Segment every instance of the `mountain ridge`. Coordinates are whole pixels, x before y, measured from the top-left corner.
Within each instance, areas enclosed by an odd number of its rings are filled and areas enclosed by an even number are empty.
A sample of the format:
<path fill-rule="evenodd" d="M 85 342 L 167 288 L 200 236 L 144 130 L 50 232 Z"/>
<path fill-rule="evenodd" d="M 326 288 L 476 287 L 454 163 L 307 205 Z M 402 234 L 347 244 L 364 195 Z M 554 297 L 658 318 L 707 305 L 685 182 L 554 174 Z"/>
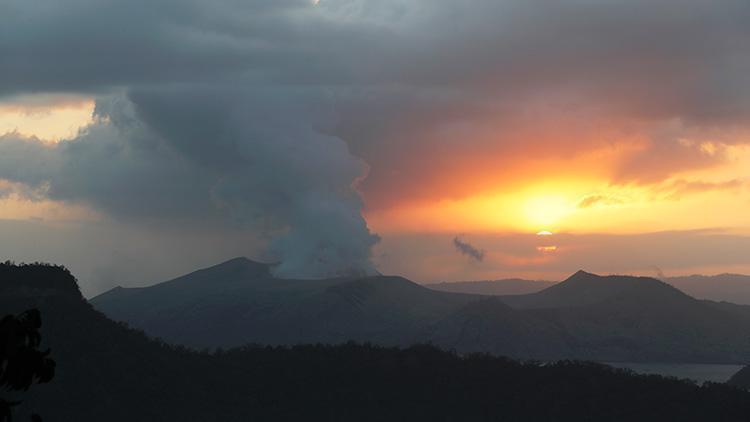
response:
<path fill-rule="evenodd" d="M 715 362 L 740 363 L 750 359 L 750 342 L 744 332 L 750 332 L 750 307 L 697 300 L 658 280 L 646 277 L 602 276 L 580 271 L 558 284 L 536 293 L 514 296 L 487 296 L 435 291 L 398 276 L 380 276 L 311 280 L 277 279 L 251 261 L 232 261 L 238 267 L 229 272 L 223 264 L 136 291 L 117 289 L 91 300 L 93 305 L 114 319 L 126 322 L 168 342 L 196 347 L 230 347 L 248 343 L 279 345 L 307 343 L 337 343 L 353 340 L 391 346 L 426 342 L 462 352 L 483 352 L 532 359 L 582 358 L 606 361 L 626 361 L 662 360 L 677 362 Z"/>
<path fill-rule="evenodd" d="M 656 278 L 698 299 L 705 299 L 720 302 L 728 302 L 743 305 L 750 305 L 750 276 L 747 275 L 728 273 L 713 275 L 697 275 Z M 488 295 L 498 295 L 503 296 L 535 293 L 561 282 L 548 281 L 544 282 L 515 278 L 511 279 L 477 281 L 467 282 L 449 282 L 428 284 L 424 285 L 435 290 Z"/>

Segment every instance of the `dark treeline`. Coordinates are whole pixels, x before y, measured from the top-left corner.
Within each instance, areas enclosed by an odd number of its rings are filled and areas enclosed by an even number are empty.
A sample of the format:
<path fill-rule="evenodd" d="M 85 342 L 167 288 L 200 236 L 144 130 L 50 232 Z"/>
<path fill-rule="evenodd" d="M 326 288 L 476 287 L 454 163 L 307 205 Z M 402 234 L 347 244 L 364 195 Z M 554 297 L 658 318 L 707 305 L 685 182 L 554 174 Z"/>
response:
<path fill-rule="evenodd" d="M 42 295 L 47 291 L 54 290 L 58 292 L 67 294 L 80 295 L 79 287 L 77 281 L 65 266 L 37 262 L 31 263 L 16 263 L 12 261 L 0 262 L 0 292 L 7 291 L 12 289 L 25 290 L 35 290 L 38 295 Z"/>
<path fill-rule="evenodd" d="M 14 392 L 27 391 L 34 384 L 49 382 L 54 377 L 55 363 L 49 356 L 50 351 L 39 350 L 41 339 L 39 332 L 41 325 L 41 317 L 38 310 L 34 309 L 23 312 L 19 315 L 6 315 L 0 319 L 0 387 L 8 392 Z M 14 409 L 20 402 L 0 397 L 0 422 L 11 422 Z M 38 422 L 42 419 L 37 415 L 31 415 L 32 422 Z"/>
<path fill-rule="evenodd" d="M 17 420 L 24 420 L 31 411 L 41 413 L 47 421 L 185 421 L 342 420 L 446 421 L 467 420 L 546 421 L 647 421 L 682 420 L 741 421 L 750 416 L 750 393 L 729 386 L 717 384 L 695 385 L 689 382 L 655 376 L 641 376 L 599 364 L 567 361 L 544 365 L 479 354 L 461 356 L 426 345 L 401 349 L 357 344 L 280 347 L 249 346 L 225 351 L 198 352 L 165 344 L 112 321 L 93 309 L 79 294 L 73 277 L 61 267 L 7 266 L 0 270 L 0 314 L 18 313 L 29 308 L 39 308 L 42 316 L 42 344 L 50 348 L 58 369 L 51 383 L 34 386 L 23 398 Z M 30 280 L 42 274 L 47 280 Z"/>

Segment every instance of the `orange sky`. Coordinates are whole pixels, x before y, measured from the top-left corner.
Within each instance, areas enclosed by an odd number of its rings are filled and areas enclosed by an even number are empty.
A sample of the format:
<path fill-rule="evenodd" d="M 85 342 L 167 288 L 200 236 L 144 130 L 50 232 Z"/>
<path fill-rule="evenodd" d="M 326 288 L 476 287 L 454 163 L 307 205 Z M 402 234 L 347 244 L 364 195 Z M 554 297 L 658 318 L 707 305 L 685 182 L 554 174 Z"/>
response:
<path fill-rule="evenodd" d="M 686 164 L 665 162 L 665 172 L 645 180 L 621 177 L 618 172 L 627 161 L 642 148 L 638 140 L 627 139 L 601 147 L 592 142 L 590 149 L 563 154 L 542 149 L 553 142 L 531 145 L 528 150 L 514 155 L 511 160 L 501 156 L 514 153 L 502 150 L 498 152 L 500 165 L 492 166 L 493 155 L 487 154 L 458 161 L 461 167 L 445 172 L 439 170 L 425 178 L 429 197 L 402 197 L 384 207 L 370 207 L 367 213 L 368 222 L 379 232 L 518 232 L 529 233 L 543 230 L 574 233 L 640 233 L 668 230 L 687 230 L 720 227 L 747 233 L 750 226 L 747 216 L 750 209 L 750 148 L 741 143 L 745 138 L 725 144 L 703 141 L 678 140 L 681 148 L 696 150 L 705 157 L 705 162 Z"/>
<path fill-rule="evenodd" d="M 460 168 L 442 169 L 424 177 L 426 197 L 403 197 L 378 203 L 378 194 L 364 191 L 368 224 L 378 233 L 436 232 L 441 233 L 503 233 L 510 232 L 533 233 L 544 230 L 571 233 L 641 233 L 669 230 L 688 230 L 710 228 L 728 228 L 740 233 L 750 231 L 750 147 L 728 145 L 720 152 L 708 140 L 696 146 L 709 156 L 721 154 L 721 158 L 707 168 L 687 168 L 663 179 L 642 183 L 632 182 L 618 183 L 615 172 L 618 164 L 639 150 L 641 141 L 635 135 L 615 143 L 582 142 L 592 149 L 563 154 L 559 151 L 544 151 L 545 147 L 559 143 L 540 139 L 539 129 L 533 129 L 536 141 L 524 147 L 511 161 L 484 153 L 460 158 L 449 164 Z M 77 97 L 53 98 L 47 104 L 28 100 L 0 104 L 0 133 L 13 131 L 55 142 L 71 136 L 91 122 L 94 99 Z M 83 214 L 79 208 L 42 201 L 30 201 L 11 196 L 3 200 L 0 218 L 61 218 Z"/>
<path fill-rule="evenodd" d="M 394 178 L 393 190 L 382 191 L 380 187 L 360 186 L 366 205 L 365 216 L 369 226 L 384 238 L 376 251 L 376 263 L 387 272 L 399 272 L 420 281 L 511 276 L 561 279 L 568 271 L 567 267 L 544 270 L 552 263 L 569 259 L 573 246 L 559 240 L 560 235 L 641 235 L 658 232 L 721 229 L 723 234 L 750 235 L 750 147 L 744 145 L 745 139 L 678 139 L 676 147 L 696 152 L 705 162 L 665 163 L 666 171 L 642 180 L 622 176 L 623 165 L 650 145 L 640 132 L 628 133 L 616 127 L 590 132 L 579 127 L 558 138 L 551 132 L 561 127 L 552 123 L 547 128 L 517 126 L 509 136 L 519 139 L 528 136 L 531 140 L 509 148 L 505 141 L 493 152 L 491 134 L 483 143 L 487 148 L 452 157 L 437 151 L 432 157 L 428 151 L 422 160 L 435 166 L 401 192 Z M 59 98 L 46 105 L 32 102 L 0 105 L 0 131 L 15 132 L 53 142 L 70 137 L 91 122 L 94 100 L 86 98 Z M 61 203 L 42 198 L 32 199 L 7 193 L 0 200 L 0 220 L 97 221 L 103 217 L 83 204 Z M 487 262 L 481 265 L 469 262 L 450 248 L 450 237 L 461 234 L 474 243 L 479 238 L 478 247 L 488 248 Z M 395 246 L 395 239 L 409 238 L 425 251 L 407 264 L 383 258 L 403 246 Z M 495 239 L 516 235 L 525 236 L 528 248 L 516 254 L 492 250 Z M 745 267 L 726 265 L 672 268 L 672 273 L 698 271 L 717 272 Z M 649 273 L 652 264 L 644 263 L 629 270 Z M 430 252 L 425 245 L 440 239 L 441 249 Z M 0 191 L 13 191 L 14 185 L 0 181 Z M 550 231 L 552 236 L 535 236 L 539 231 Z M 576 147 L 566 149 L 567 142 Z M 572 260 L 570 270 L 577 266 Z"/>

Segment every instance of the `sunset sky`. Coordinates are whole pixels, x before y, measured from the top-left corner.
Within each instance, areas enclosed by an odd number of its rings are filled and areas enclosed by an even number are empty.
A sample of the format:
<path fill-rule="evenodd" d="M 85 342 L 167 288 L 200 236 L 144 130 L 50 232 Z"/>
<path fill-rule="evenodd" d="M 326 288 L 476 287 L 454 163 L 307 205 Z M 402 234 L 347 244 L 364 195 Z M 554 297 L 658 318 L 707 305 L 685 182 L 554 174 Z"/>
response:
<path fill-rule="evenodd" d="M 750 3 L 743 0 L 472 1 L 424 0 L 161 1 L 77 0 L 66 2 L 9 0 L 0 11 L 0 259 L 65 263 L 76 273 L 87 296 L 117 285 L 145 285 L 239 255 L 280 263 L 279 277 L 318 277 L 358 272 L 399 274 L 421 282 L 527 277 L 559 280 L 579 269 L 604 273 L 667 274 L 750 272 L 750 24 Z"/>

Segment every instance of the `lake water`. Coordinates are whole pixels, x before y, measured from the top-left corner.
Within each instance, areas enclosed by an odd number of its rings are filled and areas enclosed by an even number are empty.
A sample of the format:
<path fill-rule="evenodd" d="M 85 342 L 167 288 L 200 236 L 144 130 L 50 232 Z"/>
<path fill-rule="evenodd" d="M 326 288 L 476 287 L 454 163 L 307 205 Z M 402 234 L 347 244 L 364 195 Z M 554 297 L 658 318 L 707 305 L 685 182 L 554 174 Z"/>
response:
<path fill-rule="evenodd" d="M 744 366 L 741 365 L 715 364 L 685 364 L 663 363 L 646 363 L 624 362 L 604 362 L 605 364 L 620 368 L 626 368 L 640 374 L 654 374 L 673 377 L 690 379 L 701 383 L 706 381 L 719 382 L 725 382 Z"/>

